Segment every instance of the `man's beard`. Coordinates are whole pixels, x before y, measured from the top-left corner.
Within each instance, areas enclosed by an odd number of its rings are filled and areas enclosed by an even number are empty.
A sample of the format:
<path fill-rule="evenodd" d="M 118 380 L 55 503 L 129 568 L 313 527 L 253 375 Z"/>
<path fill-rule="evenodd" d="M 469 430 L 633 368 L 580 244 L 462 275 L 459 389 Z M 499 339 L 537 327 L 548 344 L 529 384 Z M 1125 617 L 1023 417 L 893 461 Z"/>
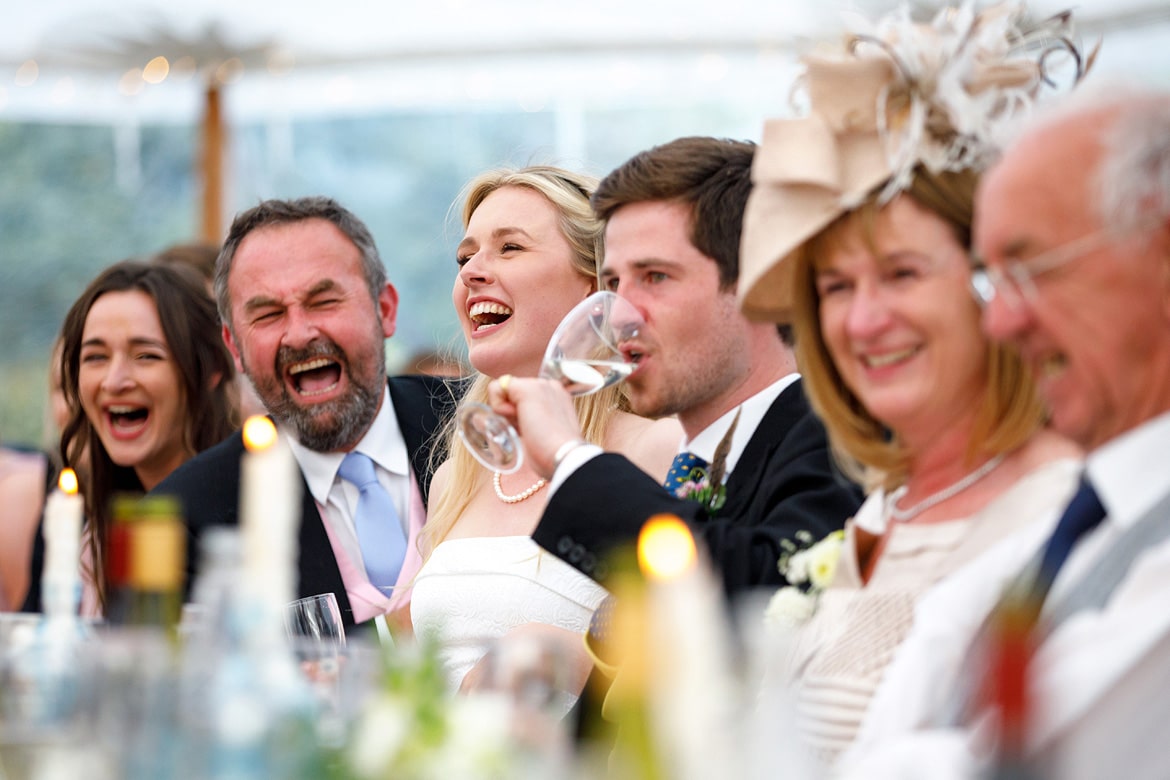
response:
<path fill-rule="evenodd" d="M 309 449 L 320 452 L 332 452 L 351 447 L 365 434 L 377 414 L 385 383 L 385 358 L 380 342 L 371 357 L 375 371 L 364 377 L 361 369 L 370 367 L 369 361 L 351 365 L 345 352 L 332 341 L 323 340 L 312 343 L 305 349 L 281 347 L 276 356 L 273 375 L 265 378 L 261 385 L 244 364 L 244 370 L 267 410 L 277 422 L 293 429 L 299 442 Z M 306 407 L 299 404 L 291 395 L 283 379 L 286 366 L 319 357 L 335 360 L 342 375 L 348 378 L 349 388 L 345 394 L 329 401 Z"/>

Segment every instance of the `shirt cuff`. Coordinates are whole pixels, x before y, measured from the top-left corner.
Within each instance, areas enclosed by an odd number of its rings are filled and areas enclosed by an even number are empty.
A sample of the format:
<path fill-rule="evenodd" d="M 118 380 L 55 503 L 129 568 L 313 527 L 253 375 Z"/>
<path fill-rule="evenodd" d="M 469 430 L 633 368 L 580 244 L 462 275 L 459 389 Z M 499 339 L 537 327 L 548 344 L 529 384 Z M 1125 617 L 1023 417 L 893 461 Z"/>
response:
<path fill-rule="evenodd" d="M 553 494 L 574 472 L 586 463 L 604 452 L 600 446 L 594 444 L 584 443 L 570 450 L 564 457 L 556 469 L 549 484 L 549 497 Z"/>

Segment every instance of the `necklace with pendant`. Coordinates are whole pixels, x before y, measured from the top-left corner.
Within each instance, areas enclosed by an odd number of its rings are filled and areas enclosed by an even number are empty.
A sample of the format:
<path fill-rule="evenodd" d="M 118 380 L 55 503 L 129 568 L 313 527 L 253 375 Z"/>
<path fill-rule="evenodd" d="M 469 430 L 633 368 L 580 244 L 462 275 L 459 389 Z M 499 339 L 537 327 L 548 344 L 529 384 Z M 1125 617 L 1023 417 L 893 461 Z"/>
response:
<path fill-rule="evenodd" d="M 907 494 L 908 486 L 904 484 L 898 488 L 889 496 L 888 511 L 891 518 L 899 522 L 907 522 L 932 507 L 956 495 L 970 487 L 989 474 L 1004 461 L 1004 454 L 999 454 L 989 460 L 980 467 L 950 485 L 939 490 L 913 505 L 904 509 L 899 508 L 897 504 Z"/>

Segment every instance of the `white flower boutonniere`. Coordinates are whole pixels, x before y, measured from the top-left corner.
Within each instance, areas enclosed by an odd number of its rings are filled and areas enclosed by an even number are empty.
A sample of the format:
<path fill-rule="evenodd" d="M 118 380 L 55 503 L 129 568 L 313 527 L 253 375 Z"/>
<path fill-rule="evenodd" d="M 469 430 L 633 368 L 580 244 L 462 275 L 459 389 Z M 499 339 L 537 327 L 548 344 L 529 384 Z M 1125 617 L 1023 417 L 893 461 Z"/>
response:
<path fill-rule="evenodd" d="M 778 562 L 778 570 L 790 584 L 781 588 L 772 597 L 765 611 L 765 623 L 773 627 L 796 627 L 806 621 L 814 614 L 820 594 L 833 581 L 845 536 L 842 529 L 828 535 L 814 544 L 808 531 L 800 531 L 795 534 L 796 541 L 785 540 L 781 543 L 785 548 Z"/>

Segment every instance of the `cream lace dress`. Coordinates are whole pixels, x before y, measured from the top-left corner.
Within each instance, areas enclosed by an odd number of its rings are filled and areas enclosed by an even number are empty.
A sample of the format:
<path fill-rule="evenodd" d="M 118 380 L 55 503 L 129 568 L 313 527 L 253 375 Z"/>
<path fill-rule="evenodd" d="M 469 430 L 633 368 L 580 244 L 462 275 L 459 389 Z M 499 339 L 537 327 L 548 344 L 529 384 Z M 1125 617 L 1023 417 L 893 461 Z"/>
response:
<path fill-rule="evenodd" d="M 820 596 L 815 613 L 793 635 L 780 677 L 792 681 L 801 741 L 828 768 L 857 735 L 867 706 L 897 648 L 909 632 L 917 600 L 930 587 L 1010 533 L 1028 523 L 1052 519 L 1074 489 L 1080 472 L 1079 460 L 1057 460 L 1035 469 L 974 516 L 930 524 L 896 524 L 868 583 L 863 585 L 856 556 L 855 527 L 877 534 L 883 533 L 889 520 L 887 495 L 881 489 L 870 495 L 846 529 L 846 537 L 834 581 Z"/>

